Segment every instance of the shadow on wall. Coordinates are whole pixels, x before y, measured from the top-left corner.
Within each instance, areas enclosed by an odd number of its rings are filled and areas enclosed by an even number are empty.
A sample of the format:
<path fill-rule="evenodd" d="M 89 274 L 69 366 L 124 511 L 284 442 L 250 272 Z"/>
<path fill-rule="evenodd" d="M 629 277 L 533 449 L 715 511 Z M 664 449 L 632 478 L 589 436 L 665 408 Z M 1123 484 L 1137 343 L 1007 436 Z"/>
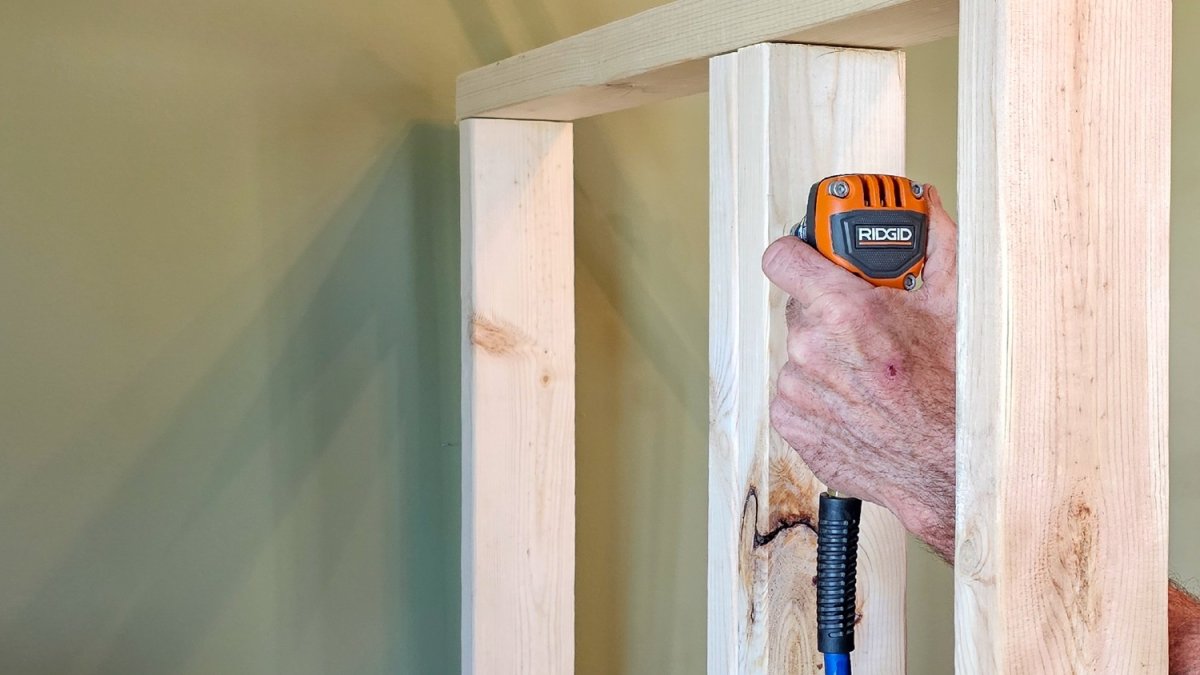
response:
<path fill-rule="evenodd" d="M 577 673 L 694 673 L 704 671 L 707 469 L 707 286 L 706 144 L 693 142 L 704 131 L 705 100 L 696 98 L 581 122 L 576 127 L 577 366 L 578 370 L 576 665 Z"/>
<path fill-rule="evenodd" d="M 136 449 L 113 445 L 122 420 L 134 418 L 175 361 L 203 358 L 205 324 L 229 320 L 227 307 L 253 280 L 232 281 L 221 301 L 197 311 L 192 329 L 179 335 L 67 445 L 47 460 L 19 489 L 0 497 L 1 564 L 20 555 L 16 548 L 41 513 L 54 513 L 65 486 L 87 484 L 87 466 L 115 453 L 133 457 L 121 479 L 74 528 L 77 534 L 63 554 L 45 563 L 36 584 L 15 590 L 15 610 L 0 616 L 0 672 L 29 674 L 79 672 L 125 674 L 208 671 L 206 641 L 245 649 L 245 654 L 222 656 L 248 672 L 445 673 L 458 671 L 459 388 L 457 134 L 452 125 L 416 124 L 379 162 L 310 243 L 152 439 Z"/>

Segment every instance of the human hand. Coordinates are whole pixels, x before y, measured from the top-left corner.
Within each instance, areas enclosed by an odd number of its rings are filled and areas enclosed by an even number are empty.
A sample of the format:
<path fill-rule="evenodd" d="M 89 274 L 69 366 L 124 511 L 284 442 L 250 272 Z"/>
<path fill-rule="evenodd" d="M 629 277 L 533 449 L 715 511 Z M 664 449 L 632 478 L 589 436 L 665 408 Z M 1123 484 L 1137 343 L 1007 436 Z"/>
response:
<path fill-rule="evenodd" d="M 954 543 L 955 424 L 956 226 L 944 209 L 935 189 L 930 188 L 930 233 L 922 288 L 912 292 L 874 286 L 831 262 L 795 236 L 784 236 L 766 249 L 762 266 L 769 279 L 792 297 L 787 306 L 787 363 L 780 374 L 771 410 L 772 425 L 801 456 L 814 474 L 832 489 L 882 505 L 895 513 L 906 527 L 949 561 Z"/>

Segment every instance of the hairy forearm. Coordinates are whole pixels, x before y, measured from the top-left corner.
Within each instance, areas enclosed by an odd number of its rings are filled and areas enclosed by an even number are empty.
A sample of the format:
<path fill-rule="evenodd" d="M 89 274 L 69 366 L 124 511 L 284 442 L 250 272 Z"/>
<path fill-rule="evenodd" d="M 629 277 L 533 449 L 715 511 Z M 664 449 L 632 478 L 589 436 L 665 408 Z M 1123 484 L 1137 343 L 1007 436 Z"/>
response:
<path fill-rule="evenodd" d="M 1168 618 L 1170 674 L 1177 675 L 1200 673 L 1200 601 L 1172 582 L 1168 590 Z"/>

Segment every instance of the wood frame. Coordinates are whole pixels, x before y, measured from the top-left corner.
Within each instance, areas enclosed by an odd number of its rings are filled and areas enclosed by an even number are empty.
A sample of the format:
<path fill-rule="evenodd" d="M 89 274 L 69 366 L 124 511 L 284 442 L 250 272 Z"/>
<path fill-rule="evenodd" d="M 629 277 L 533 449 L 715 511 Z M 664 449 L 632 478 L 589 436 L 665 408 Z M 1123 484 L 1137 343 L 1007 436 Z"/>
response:
<path fill-rule="evenodd" d="M 780 39 L 858 48 L 903 47 L 951 34 L 958 28 L 958 0 L 678 0 L 658 8 L 462 75 L 458 85 L 458 115 L 462 120 L 464 365 L 463 450 L 463 670 L 468 673 L 562 673 L 573 671 L 574 399 L 570 125 L 565 121 L 704 91 L 712 59 L 713 277 L 712 318 L 714 398 L 710 533 L 710 673 L 815 673 L 811 656 L 787 651 L 805 638 L 777 626 L 778 612 L 805 614 L 772 594 L 806 573 L 803 546 L 782 541 L 765 555 L 744 542 L 781 524 L 787 490 L 815 485 L 790 463 L 781 464 L 798 479 L 773 482 L 770 464 L 784 454 L 760 429 L 777 353 L 778 303 L 761 279 L 753 252 L 794 213 L 795 190 L 822 172 L 902 169 L 902 133 L 897 133 L 873 167 L 865 140 L 812 117 L 817 102 L 799 103 L 828 72 L 801 56 L 830 47 L 751 46 Z M 1171 0 L 961 0 L 959 199 L 961 206 L 958 347 L 956 662 L 958 672 L 1166 672 L 1167 394 L 1167 281 Z M 776 129 L 805 128 L 837 140 L 830 150 L 785 153 Z M 904 595 L 902 582 L 868 575 L 867 603 Z M 904 624 L 890 619 L 863 632 L 882 645 L 903 644 Z M 880 80 L 840 100 L 884 94 L 896 86 Z M 878 51 L 867 61 L 879 64 L 901 56 Z M 860 101 L 845 115 L 876 110 Z M 754 517 L 743 521 L 752 486 Z M 733 572 L 752 574 L 744 585 Z"/>
<path fill-rule="evenodd" d="M 568 121 L 706 91 L 709 58 L 762 42 L 788 42 L 886 48 L 906 47 L 953 35 L 957 26 L 958 0 L 680 0 L 463 74 L 457 82 L 457 118 L 487 117 Z"/>
<path fill-rule="evenodd" d="M 500 120 L 467 120 L 460 125 L 462 188 L 463 412 L 462 663 L 464 672 L 512 674 L 571 672 L 574 656 L 575 415 L 573 191 L 572 124 Z"/>
<path fill-rule="evenodd" d="M 960 52 L 960 239 L 957 438 L 956 663 L 959 672 L 1167 672 L 1167 382 L 1170 143 L 1171 2 L 1110 0 L 968 0 L 964 4 Z M 1014 236 L 1036 223 L 1049 225 L 1043 236 Z"/>
<path fill-rule="evenodd" d="M 786 360 L 784 306 L 787 298 L 760 273 L 762 251 L 804 215 L 810 184 L 827 175 L 854 170 L 904 174 L 904 60 L 903 53 L 768 43 L 712 59 L 710 92 L 710 441 L 709 472 L 708 669 L 710 673 L 820 673 L 821 661 L 816 645 L 815 591 L 817 499 L 823 487 L 769 424 L 769 404 L 775 375 Z M 883 508 L 865 504 L 859 573 L 861 623 L 857 631 L 856 663 L 861 673 L 903 673 L 905 659 L 904 604 L 907 538 L 898 520 Z"/>

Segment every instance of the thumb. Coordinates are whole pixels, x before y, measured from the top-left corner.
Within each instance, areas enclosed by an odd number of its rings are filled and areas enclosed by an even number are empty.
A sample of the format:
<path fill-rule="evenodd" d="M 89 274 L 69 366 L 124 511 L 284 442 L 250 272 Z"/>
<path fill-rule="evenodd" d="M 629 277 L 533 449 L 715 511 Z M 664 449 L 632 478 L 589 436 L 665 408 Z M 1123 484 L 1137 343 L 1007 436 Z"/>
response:
<path fill-rule="evenodd" d="M 773 242 L 764 253 L 762 263 L 763 271 L 772 283 L 797 300 L 803 307 L 807 307 L 824 295 L 831 293 L 847 294 L 872 288 L 869 283 L 825 258 L 822 254 L 795 236 L 787 235 Z"/>
<path fill-rule="evenodd" d="M 930 206 L 929 225 L 929 239 L 927 247 L 927 258 L 924 274 L 927 283 L 938 285 L 945 283 L 952 285 L 956 282 L 957 260 L 957 226 L 944 207 L 938 191 L 932 186 L 927 186 L 927 197 Z"/>

